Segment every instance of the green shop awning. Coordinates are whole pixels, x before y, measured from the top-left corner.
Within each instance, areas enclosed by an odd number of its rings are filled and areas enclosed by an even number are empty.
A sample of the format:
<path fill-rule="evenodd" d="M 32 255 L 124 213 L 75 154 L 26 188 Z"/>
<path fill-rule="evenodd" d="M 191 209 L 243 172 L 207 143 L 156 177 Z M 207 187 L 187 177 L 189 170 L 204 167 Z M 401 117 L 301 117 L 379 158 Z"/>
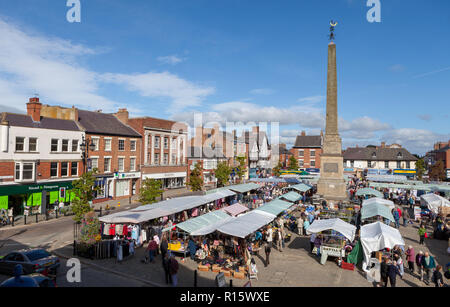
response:
<path fill-rule="evenodd" d="M 44 189 L 48 192 L 55 191 L 59 191 L 59 188 L 64 187 L 67 189 L 72 189 L 72 181 L 67 181 L 63 182 L 45 183 L 39 184 L 23 185 L 19 184 L 15 185 L 0 186 L 0 195 L 13 195 L 24 194 L 41 193 Z"/>

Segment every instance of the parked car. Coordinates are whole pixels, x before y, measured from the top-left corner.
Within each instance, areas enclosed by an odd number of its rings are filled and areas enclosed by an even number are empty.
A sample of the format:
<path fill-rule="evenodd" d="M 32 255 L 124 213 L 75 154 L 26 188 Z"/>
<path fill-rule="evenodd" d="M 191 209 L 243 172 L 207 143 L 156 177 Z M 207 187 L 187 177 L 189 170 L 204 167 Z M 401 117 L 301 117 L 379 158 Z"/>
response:
<path fill-rule="evenodd" d="M 32 278 L 38 283 L 40 287 L 56 287 L 56 281 L 48 276 L 46 276 L 42 274 L 36 273 L 34 273 L 30 275 L 27 275 Z"/>
<path fill-rule="evenodd" d="M 56 275 L 57 270 L 60 265 L 60 261 L 58 257 L 52 255 L 43 249 L 28 249 L 26 250 L 14 251 L 0 258 L 0 274 L 10 275 L 14 275 L 14 269 L 17 264 L 21 264 L 23 269 L 23 274 L 26 275 L 34 273 L 42 273 Z"/>

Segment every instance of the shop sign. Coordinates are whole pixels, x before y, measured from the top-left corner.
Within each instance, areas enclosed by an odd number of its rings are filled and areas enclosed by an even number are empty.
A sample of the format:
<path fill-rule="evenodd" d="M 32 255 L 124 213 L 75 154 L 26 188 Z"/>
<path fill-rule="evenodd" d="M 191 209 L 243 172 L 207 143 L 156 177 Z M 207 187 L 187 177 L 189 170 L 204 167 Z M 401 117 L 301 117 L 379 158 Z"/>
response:
<path fill-rule="evenodd" d="M 139 172 L 135 173 L 115 173 L 115 178 L 118 179 L 124 179 L 135 178 L 139 178 L 141 177 L 141 173 Z"/>
<path fill-rule="evenodd" d="M 344 168 L 344 171 L 347 172 L 354 172 L 355 171 L 354 168 Z"/>
<path fill-rule="evenodd" d="M 446 171 L 447 175 L 447 179 L 450 179 L 450 169 L 447 169 Z"/>
<path fill-rule="evenodd" d="M 312 173 L 320 173 L 320 169 L 316 168 L 306 168 L 306 171 Z"/>
<path fill-rule="evenodd" d="M 416 170 L 412 169 L 394 169 L 394 172 L 392 172 L 396 175 L 414 175 L 416 174 Z"/>
<path fill-rule="evenodd" d="M 25 194 L 38 193 L 44 190 L 48 192 L 53 191 L 59 191 L 59 188 L 63 187 L 67 189 L 72 189 L 72 181 L 67 181 L 65 182 L 45 183 L 41 184 L 27 185 L 10 185 L 0 186 L 0 195 L 10 195 Z"/>
<path fill-rule="evenodd" d="M 339 257 L 343 256 L 343 250 L 340 248 L 325 246 L 321 246 L 321 252 L 328 255 L 329 256 Z"/>

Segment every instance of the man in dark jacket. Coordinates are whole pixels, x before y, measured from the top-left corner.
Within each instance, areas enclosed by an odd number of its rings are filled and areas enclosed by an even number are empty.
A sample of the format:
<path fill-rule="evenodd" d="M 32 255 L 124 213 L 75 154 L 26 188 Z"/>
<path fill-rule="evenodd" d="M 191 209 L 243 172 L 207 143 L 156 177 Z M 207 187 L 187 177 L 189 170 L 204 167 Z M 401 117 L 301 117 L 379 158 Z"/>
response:
<path fill-rule="evenodd" d="M 173 255 L 172 255 L 169 260 L 169 272 L 171 276 L 172 282 L 173 287 L 176 287 L 178 284 L 178 277 L 177 275 L 179 267 L 178 262 Z"/>
<path fill-rule="evenodd" d="M 272 243 L 270 242 L 266 242 L 265 247 L 266 260 L 265 261 L 265 266 L 266 268 L 269 264 L 269 258 L 271 251 L 271 247 Z"/>
<path fill-rule="evenodd" d="M 164 235 L 160 244 L 160 248 L 162 257 L 163 260 L 168 251 L 168 242 L 166 237 Z"/>
<path fill-rule="evenodd" d="M 399 275 L 402 279 L 402 277 L 398 268 L 396 264 L 394 263 L 390 263 L 392 264 L 389 264 L 388 271 L 389 280 L 392 288 L 396 286 L 396 276 Z"/>
<path fill-rule="evenodd" d="M 172 279 L 170 273 L 169 265 L 170 261 L 170 259 L 167 253 L 163 255 L 162 264 L 165 274 L 166 285 L 167 284 L 172 283 Z"/>
<path fill-rule="evenodd" d="M 385 257 L 387 258 L 384 258 L 380 266 L 380 276 L 381 274 L 380 286 L 385 287 L 387 287 L 388 280 L 389 262 L 389 258 Z"/>

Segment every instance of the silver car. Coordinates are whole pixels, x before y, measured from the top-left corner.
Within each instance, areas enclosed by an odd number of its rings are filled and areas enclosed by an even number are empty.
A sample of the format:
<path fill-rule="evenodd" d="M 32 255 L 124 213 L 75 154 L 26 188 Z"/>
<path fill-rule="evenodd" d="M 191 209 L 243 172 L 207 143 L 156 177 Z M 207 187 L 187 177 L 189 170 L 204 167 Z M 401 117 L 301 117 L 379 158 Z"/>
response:
<path fill-rule="evenodd" d="M 21 264 L 23 268 L 24 275 L 35 273 L 42 273 L 56 275 L 57 268 L 60 266 L 60 261 L 58 257 L 52 255 L 43 249 L 28 249 L 26 250 L 14 251 L 0 258 L 0 274 L 10 275 L 14 275 L 14 269 L 17 264 Z"/>

